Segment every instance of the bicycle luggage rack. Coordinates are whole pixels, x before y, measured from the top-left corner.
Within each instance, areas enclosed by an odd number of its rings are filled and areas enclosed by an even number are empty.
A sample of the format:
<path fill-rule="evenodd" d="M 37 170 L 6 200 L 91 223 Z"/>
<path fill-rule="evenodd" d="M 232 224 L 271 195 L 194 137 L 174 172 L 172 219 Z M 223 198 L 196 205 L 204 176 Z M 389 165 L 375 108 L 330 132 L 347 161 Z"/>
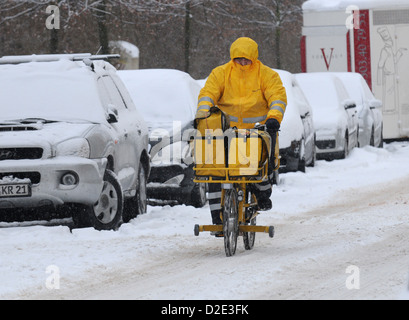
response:
<path fill-rule="evenodd" d="M 231 222 L 226 223 L 225 221 L 220 225 L 201 225 L 195 224 L 194 231 L 195 236 L 199 236 L 200 232 L 217 232 L 224 233 L 227 227 L 229 233 L 236 233 L 233 237 L 230 235 L 222 235 L 225 240 L 225 246 L 226 256 L 231 256 L 235 254 L 237 239 L 238 234 L 243 236 L 246 250 L 252 249 L 254 245 L 254 241 L 255 233 L 268 233 L 270 238 L 274 237 L 274 226 L 259 226 L 255 225 L 255 219 L 258 214 L 257 205 L 254 194 L 250 193 L 251 203 L 246 203 L 244 192 L 237 197 L 238 202 L 236 204 L 237 215 L 236 222 L 238 225 L 236 230 L 232 230 L 229 226 Z M 247 192 L 246 185 L 252 183 L 261 183 L 267 176 L 268 163 L 266 162 L 263 167 L 258 168 L 259 176 L 230 176 L 229 173 L 230 168 L 217 168 L 217 170 L 224 171 L 224 176 L 219 177 L 205 176 L 201 177 L 195 176 L 194 182 L 199 183 L 218 183 L 222 185 L 222 212 L 226 194 L 226 190 L 233 189 L 237 192 L 237 189 Z M 205 174 L 208 169 L 210 173 L 215 169 L 200 168 L 201 174 Z M 246 218 L 246 210 L 250 210 L 252 217 Z M 231 244 L 232 240 L 235 243 Z M 255 179 L 248 179 L 252 177 Z"/>

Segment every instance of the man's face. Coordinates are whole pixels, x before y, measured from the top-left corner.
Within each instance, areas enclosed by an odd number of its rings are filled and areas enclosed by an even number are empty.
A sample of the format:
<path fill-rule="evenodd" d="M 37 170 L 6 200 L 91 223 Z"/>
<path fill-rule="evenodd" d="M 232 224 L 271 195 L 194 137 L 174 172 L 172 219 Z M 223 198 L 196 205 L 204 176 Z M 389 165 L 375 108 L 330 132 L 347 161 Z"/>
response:
<path fill-rule="evenodd" d="M 234 61 L 235 62 L 243 66 L 250 65 L 252 64 L 252 61 L 248 59 L 241 57 L 239 58 L 235 58 Z"/>

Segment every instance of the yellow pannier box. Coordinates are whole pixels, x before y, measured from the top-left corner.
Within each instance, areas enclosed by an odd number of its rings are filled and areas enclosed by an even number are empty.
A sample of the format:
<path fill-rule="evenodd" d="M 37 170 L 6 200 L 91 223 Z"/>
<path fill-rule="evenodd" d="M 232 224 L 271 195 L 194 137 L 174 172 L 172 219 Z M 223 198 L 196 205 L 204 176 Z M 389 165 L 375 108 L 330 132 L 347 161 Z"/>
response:
<path fill-rule="evenodd" d="M 263 167 L 269 159 L 271 144 L 269 135 L 265 131 L 238 129 L 236 135 L 230 138 L 229 136 L 228 159 L 229 176 L 233 177 L 238 176 L 251 176 L 260 175 Z"/>
<path fill-rule="evenodd" d="M 203 114 L 201 118 L 197 118 L 195 121 L 196 132 L 194 140 L 193 151 L 195 167 L 195 172 L 196 176 L 224 177 L 226 174 L 226 152 L 224 131 L 229 127 L 229 122 L 227 117 L 220 109 L 213 107 L 210 111 Z"/>

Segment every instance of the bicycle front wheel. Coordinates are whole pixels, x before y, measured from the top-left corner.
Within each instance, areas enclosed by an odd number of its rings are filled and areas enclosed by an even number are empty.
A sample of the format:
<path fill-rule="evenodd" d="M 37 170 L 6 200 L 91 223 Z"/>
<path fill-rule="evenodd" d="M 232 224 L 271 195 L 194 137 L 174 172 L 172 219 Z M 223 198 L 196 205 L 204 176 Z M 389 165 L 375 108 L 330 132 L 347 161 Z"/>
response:
<path fill-rule="evenodd" d="M 238 213 L 238 207 L 239 205 L 237 191 L 234 189 L 227 189 L 225 195 L 224 199 L 223 216 L 223 224 L 224 244 L 225 248 L 226 256 L 230 256 L 234 255 L 236 250 L 237 244 L 237 240 L 239 232 Z"/>

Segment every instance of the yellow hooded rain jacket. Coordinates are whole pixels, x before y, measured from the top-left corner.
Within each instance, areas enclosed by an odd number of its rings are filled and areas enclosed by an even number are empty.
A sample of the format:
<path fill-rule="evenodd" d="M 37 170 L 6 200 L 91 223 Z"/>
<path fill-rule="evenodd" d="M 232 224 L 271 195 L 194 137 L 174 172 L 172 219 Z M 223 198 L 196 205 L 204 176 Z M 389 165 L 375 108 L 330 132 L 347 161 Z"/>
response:
<path fill-rule="evenodd" d="M 199 95 L 197 113 L 196 118 L 202 118 L 199 115 L 209 111 L 211 107 L 216 105 L 224 112 L 230 116 L 230 127 L 235 126 L 240 129 L 249 129 L 254 127 L 257 122 L 264 124 L 267 119 L 272 118 L 276 119 L 280 124 L 283 118 L 287 102 L 286 92 L 278 73 L 266 66 L 258 60 L 258 46 L 256 42 L 247 37 L 243 37 L 236 40 L 231 46 L 230 51 L 231 61 L 213 69 Z M 243 57 L 252 61 L 252 65 L 242 66 L 234 62 L 233 59 Z"/>

